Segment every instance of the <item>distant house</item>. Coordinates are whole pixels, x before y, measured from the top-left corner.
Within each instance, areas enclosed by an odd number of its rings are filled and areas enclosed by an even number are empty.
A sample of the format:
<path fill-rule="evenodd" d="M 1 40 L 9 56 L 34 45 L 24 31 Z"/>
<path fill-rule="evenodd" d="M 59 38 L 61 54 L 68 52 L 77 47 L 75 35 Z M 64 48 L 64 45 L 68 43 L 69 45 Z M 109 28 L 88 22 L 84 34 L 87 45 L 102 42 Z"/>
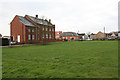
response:
<path fill-rule="evenodd" d="M 119 32 L 111 32 L 107 35 L 109 35 L 107 38 L 111 37 L 116 38 L 119 36 Z"/>
<path fill-rule="evenodd" d="M 40 43 L 45 41 L 46 42 L 51 42 L 55 40 L 55 25 L 51 23 L 51 19 L 47 20 L 46 19 L 42 19 L 38 18 L 38 15 L 35 16 L 35 17 L 27 15 L 24 16 L 24 17 L 16 15 L 10 24 L 11 26 L 11 36 L 13 39 L 13 41 L 17 41 L 19 43 Z"/>
<path fill-rule="evenodd" d="M 87 35 L 85 35 L 83 36 L 82 37 L 83 40 L 88 40 L 89 38 L 89 36 Z"/>
<path fill-rule="evenodd" d="M 90 39 L 95 40 L 96 38 L 96 34 L 92 33 L 90 35 Z"/>
<path fill-rule="evenodd" d="M 61 35 L 63 40 L 74 41 L 79 40 L 79 37 L 77 33 L 73 32 L 63 32 L 62 35 Z"/>
<path fill-rule="evenodd" d="M 106 38 L 106 34 L 105 34 L 100 31 L 96 34 L 95 38 L 96 36 L 96 39 L 101 40 L 101 39 L 105 39 Z"/>
<path fill-rule="evenodd" d="M 79 39 L 83 39 L 83 36 L 86 34 L 84 33 L 77 33 L 79 37 Z"/>
<path fill-rule="evenodd" d="M 118 37 L 120 37 L 120 31 L 118 31 Z"/>
<path fill-rule="evenodd" d="M 62 33 L 62 31 L 56 31 L 55 34 L 55 38 L 58 39 L 62 39 L 62 35 L 61 37 Z"/>

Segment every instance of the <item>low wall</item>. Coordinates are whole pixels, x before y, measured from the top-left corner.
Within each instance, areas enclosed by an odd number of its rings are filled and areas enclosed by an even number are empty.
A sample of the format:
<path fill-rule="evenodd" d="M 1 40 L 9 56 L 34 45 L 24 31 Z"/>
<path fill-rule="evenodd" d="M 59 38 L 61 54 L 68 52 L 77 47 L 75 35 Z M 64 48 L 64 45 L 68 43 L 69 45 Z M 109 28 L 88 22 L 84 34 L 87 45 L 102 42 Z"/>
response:
<path fill-rule="evenodd" d="M 45 43 L 52 42 L 62 42 L 64 40 L 43 40 L 45 41 L 40 41 L 40 43 L 45 42 Z"/>
<path fill-rule="evenodd" d="M 43 43 L 56 42 L 62 42 L 64 40 L 42 40 L 44 41 L 41 40 L 39 41 L 35 41 L 23 43 L 18 43 L 14 45 L 16 45 L 29 44 L 36 44 Z"/>

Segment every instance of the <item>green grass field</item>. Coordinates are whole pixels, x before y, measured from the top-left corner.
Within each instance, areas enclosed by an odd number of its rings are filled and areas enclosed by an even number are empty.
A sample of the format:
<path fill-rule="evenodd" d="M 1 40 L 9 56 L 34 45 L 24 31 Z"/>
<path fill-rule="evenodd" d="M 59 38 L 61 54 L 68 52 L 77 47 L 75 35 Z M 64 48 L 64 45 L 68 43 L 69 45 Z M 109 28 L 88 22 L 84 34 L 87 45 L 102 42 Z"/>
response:
<path fill-rule="evenodd" d="M 1 50 L 3 50 L 2 57 L 3 55 L 3 78 L 117 78 L 118 76 L 118 42 L 116 41 L 75 41 L 71 42 L 65 42 L 55 43 L 51 43 L 48 45 L 36 45 L 26 46 L 20 47 L 22 46 L 10 48 L 9 47 L 5 47 Z"/>

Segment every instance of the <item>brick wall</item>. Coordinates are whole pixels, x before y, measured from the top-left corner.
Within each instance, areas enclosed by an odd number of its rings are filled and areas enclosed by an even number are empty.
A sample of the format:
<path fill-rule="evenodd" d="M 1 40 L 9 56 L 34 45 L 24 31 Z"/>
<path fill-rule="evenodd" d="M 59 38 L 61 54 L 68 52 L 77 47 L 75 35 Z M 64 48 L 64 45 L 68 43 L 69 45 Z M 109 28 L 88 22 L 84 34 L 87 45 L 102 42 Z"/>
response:
<path fill-rule="evenodd" d="M 20 18 L 16 16 L 15 17 L 11 23 L 10 22 L 11 27 L 10 25 L 11 33 L 11 37 L 15 38 L 14 39 L 14 41 L 18 41 L 18 35 L 20 35 L 20 43 L 24 43 L 25 41 L 25 25 L 21 23 L 18 19 Z"/>

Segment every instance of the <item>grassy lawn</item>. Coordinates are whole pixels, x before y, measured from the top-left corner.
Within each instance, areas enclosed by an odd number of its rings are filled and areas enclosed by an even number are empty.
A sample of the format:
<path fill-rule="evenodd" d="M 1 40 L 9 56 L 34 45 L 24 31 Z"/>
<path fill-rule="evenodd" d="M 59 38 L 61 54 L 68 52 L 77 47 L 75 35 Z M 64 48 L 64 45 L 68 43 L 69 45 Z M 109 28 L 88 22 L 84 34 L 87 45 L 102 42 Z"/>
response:
<path fill-rule="evenodd" d="M 3 59 L 3 78 L 114 78 L 118 77 L 118 42 L 116 41 L 76 41 L 72 42 L 65 42 L 55 43 L 51 43 L 51 45 L 36 45 L 26 46 L 20 47 L 22 46 L 10 48 L 6 47 L 3 48 L 3 55 L 2 53 Z"/>

